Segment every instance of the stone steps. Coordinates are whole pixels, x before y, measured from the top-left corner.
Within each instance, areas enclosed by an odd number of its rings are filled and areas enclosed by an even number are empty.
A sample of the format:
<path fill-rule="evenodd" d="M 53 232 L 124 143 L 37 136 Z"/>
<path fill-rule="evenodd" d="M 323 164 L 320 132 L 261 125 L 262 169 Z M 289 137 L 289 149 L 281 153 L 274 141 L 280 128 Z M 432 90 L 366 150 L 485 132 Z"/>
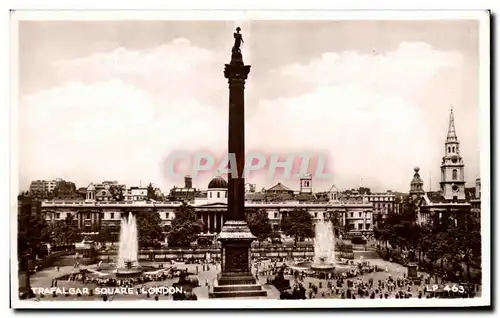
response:
<path fill-rule="evenodd" d="M 239 285 L 252 285 L 256 284 L 256 279 L 251 275 L 237 275 L 233 276 L 220 276 L 218 280 L 218 285 L 221 286 L 226 285 L 230 286 Z"/>
<path fill-rule="evenodd" d="M 213 289 L 214 292 L 218 292 L 237 291 L 261 291 L 262 287 L 260 285 L 254 284 L 256 285 L 232 285 L 218 286 L 214 286 Z"/>
<path fill-rule="evenodd" d="M 234 298 L 239 297 L 237 298 L 246 297 L 263 297 L 267 296 L 267 291 L 263 290 L 260 285 L 246 285 L 252 287 L 257 287 L 257 289 L 253 290 L 239 289 L 245 286 L 244 284 L 240 286 L 236 285 L 233 286 L 224 286 L 227 287 L 232 287 L 236 288 L 223 291 L 215 291 L 215 286 L 213 292 L 209 294 L 209 298 Z"/>

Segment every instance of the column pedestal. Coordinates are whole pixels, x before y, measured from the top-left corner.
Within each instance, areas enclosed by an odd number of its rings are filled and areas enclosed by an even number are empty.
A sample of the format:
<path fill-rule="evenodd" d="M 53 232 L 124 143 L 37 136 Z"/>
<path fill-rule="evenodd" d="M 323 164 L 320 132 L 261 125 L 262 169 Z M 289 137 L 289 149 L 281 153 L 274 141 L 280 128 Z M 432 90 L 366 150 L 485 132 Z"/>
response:
<path fill-rule="evenodd" d="M 407 266 L 407 279 L 413 281 L 414 284 L 419 285 L 420 285 L 421 281 L 422 280 L 418 277 L 418 273 L 417 271 L 418 265 L 414 263 L 409 263 L 405 266 Z"/>
<path fill-rule="evenodd" d="M 209 294 L 209 298 L 246 297 L 266 297 L 267 293 L 252 275 L 251 270 L 251 244 L 255 239 L 245 221 L 239 221 L 229 220 L 223 227 L 218 239 L 222 244 L 221 272 L 218 276 L 215 284 Z"/>

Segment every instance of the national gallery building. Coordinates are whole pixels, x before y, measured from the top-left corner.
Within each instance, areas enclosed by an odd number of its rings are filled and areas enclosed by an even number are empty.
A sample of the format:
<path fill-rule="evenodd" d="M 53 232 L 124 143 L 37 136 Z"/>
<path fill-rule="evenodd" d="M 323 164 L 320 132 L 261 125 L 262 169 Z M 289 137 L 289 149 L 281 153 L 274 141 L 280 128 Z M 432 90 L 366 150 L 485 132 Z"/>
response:
<path fill-rule="evenodd" d="M 169 200 L 159 201 L 146 200 L 138 201 L 126 201 L 100 200 L 95 186 L 91 184 L 87 189 L 86 199 L 69 201 L 63 200 L 49 200 L 41 202 L 41 211 L 47 221 L 52 224 L 66 218 L 70 213 L 85 233 L 98 232 L 100 228 L 107 226 L 118 230 L 122 213 L 148 211 L 159 214 L 163 226 L 170 225 L 175 216 L 176 211 L 185 201 L 194 209 L 198 217 L 204 224 L 203 235 L 207 236 L 214 235 L 220 232 L 225 219 L 227 208 L 227 198 L 228 184 L 226 180 L 220 177 L 213 178 L 209 183 L 206 191 L 193 188 L 191 177 L 186 176 L 184 187 L 174 187 L 168 196 Z M 367 196 L 355 196 L 347 198 L 339 198 L 339 193 L 336 189 L 320 194 L 312 194 L 311 176 L 307 175 L 300 179 L 300 191 L 294 191 L 280 183 L 262 192 L 256 192 L 252 189 L 246 192 L 246 213 L 251 213 L 258 210 L 265 210 L 274 229 L 279 229 L 281 219 L 296 208 L 305 209 L 317 220 L 327 218 L 330 213 L 340 213 L 342 223 L 350 235 L 362 235 L 371 234 L 373 230 L 373 195 Z M 394 198 L 384 194 L 381 199 L 387 200 L 387 203 L 393 203 Z"/>

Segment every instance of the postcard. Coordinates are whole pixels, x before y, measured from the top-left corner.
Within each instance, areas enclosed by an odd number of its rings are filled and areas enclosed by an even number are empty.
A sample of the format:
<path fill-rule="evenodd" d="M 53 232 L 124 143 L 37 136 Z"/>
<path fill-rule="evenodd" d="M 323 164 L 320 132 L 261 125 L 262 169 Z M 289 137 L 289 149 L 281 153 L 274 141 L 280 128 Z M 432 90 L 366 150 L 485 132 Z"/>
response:
<path fill-rule="evenodd" d="M 461 307 L 491 306 L 490 274 L 490 18 L 485 11 L 20 11 L 11 12 L 12 102 L 11 253 L 11 295 L 13 308 L 312 308 Z"/>

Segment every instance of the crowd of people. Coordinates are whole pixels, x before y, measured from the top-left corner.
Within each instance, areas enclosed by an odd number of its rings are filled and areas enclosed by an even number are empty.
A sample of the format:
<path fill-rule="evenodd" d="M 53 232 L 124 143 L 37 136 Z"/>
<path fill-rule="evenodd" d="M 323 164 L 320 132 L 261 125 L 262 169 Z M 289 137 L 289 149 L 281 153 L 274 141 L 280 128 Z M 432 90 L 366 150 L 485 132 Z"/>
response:
<path fill-rule="evenodd" d="M 362 260 L 355 262 L 351 260 L 345 260 L 341 262 L 342 270 L 326 272 L 303 269 L 288 265 L 308 261 L 312 263 L 312 259 L 289 260 L 281 258 L 273 259 L 256 259 L 252 261 L 252 271 L 258 280 L 271 284 L 274 277 L 286 275 L 292 284 L 288 285 L 286 290 L 281 290 L 280 299 L 301 299 L 324 298 L 351 299 L 365 298 L 374 299 L 405 299 L 413 297 L 420 298 L 453 298 L 462 297 L 467 298 L 475 296 L 475 289 L 466 286 L 456 290 L 443 289 L 445 281 L 435 276 L 425 274 L 418 280 L 408 279 L 404 273 L 399 277 L 395 277 L 388 273 L 388 267 L 383 268 Z M 100 286 L 136 288 L 150 282 L 160 282 L 178 277 L 188 277 L 187 269 L 178 269 L 175 265 L 167 264 L 159 264 L 157 271 L 151 274 L 145 273 L 141 276 L 132 278 L 104 277 L 96 273 L 81 270 L 68 276 L 68 281 L 78 281 L 85 284 L 93 284 Z M 213 259 L 201 262 L 192 267 L 193 274 L 198 274 L 203 271 L 220 270 L 220 263 Z M 186 293 L 172 295 L 174 300 L 196 300 L 197 296 L 190 289 Z M 196 277 L 196 283 L 191 287 L 205 286 L 210 290 L 212 284 L 206 279 L 200 286 Z M 113 299 L 113 295 L 102 296 L 103 301 L 109 301 Z M 157 300 L 163 295 L 149 295 L 145 296 Z M 386 272 L 386 275 L 371 275 L 378 272 Z M 429 288 L 429 285 L 435 286 L 439 284 L 440 288 Z M 57 280 L 53 280 L 53 286 L 57 287 Z M 374 279 L 378 276 L 386 278 Z M 187 283 L 193 282 L 182 279 Z"/>
<path fill-rule="evenodd" d="M 421 299 L 424 298 L 473 298 L 476 294 L 474 288 L 469 286 L 454 287 L 455 291 L 448 287 L 446 281 L 441 281 L 441 284 L 433 284 L 431 289 L 429 285 L 433 279 L 429 276 L 424 277 L 424 284 L 420 281 L 415 281 L 406 277 L 406 276 L 394 278 L 390 275 L 385 279 L 380 279 L 375 282 L 373 278 L 353 277 L 346 277 L 340 274 L 332 274 L 316 283 L 309 282 L 309 286 L 304 288 L 304 276 L 300 275 L 294 276 L 295 282 L 290 291 L 282 291 L 279 299 L 301 299 L 324 298 L 355 299 L 361 298 L 378 299 L 406 299 L 414 297 Z"/>

